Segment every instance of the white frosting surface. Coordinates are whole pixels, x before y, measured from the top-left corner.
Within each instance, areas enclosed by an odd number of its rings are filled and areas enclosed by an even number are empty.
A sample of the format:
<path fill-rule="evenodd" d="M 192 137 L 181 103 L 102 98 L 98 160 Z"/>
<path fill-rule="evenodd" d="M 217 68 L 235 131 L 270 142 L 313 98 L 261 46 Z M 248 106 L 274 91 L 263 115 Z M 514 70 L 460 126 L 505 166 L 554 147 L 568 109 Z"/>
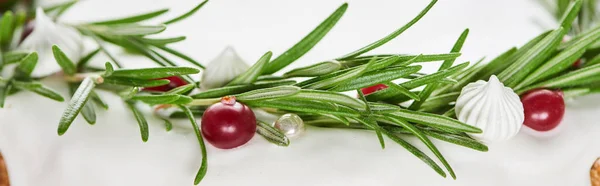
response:
<path fill-rule="evenodd" d="M 481 80 L 466 85 L 461 91 L 460 95 L 457 99 L 455 109 L 458 120 L 482 129 L 484 133 L 478 134 L 470 134 L 474 137 L 488 142 L 508 140 L 518 133 L 523 125 L 524 115 L 523 106 L 518 95 L 510 88 L 503 85 L 495 75 L 491 75 L 488 82 Z"/>
<path fill-rule="evenodd" d="M 491 144 L 489 152 L 483 153 L 433 140 L 457 172 L 457 180 L 441 178 L 418 159 L 392 141 L 386 139 L 387 149 L 381 150 L 374 133 L 366 131 L 329 129 L 308 127 L 305 135 L 292 141 L 289 148 L 278 147 L 257 136 L 240 148 L 229 151 L 208 147 L 209 163 L 208 173 L 201 184 L 213 186 L 252 185 L 277 186 L 323 186 L 334 185 L 357 186 L 369 185 L 452 186 L 473 186 L 542 185 L 546 186 L 589 185 L 588 171 L 593 162 L 600 154 L 600 114 L 600 95 L 595 95 L 568 101 L 563 123 L 552 133 L 536 133 L 524 127 L 512 140 Z M 7 98 L 7 108 L 0 110 L 0 148 L 9 166 L 12 186 L 130 186 L 134 185 L 155 186 L 190 186 L 201 160 L 200 153 L 194 134 L 189 129 L 189 121 L 175 120 L 176 128 L 170 132 L 165 132 L 161 121 L 149 116 L 150 137 L 148 143 L 142 143 L 134 117 L 115 95 L 99 92 L 109 102 L 110 111 L 98 110 L 98 122 L 92 127 L 79 117 L 63 137 L 56 135 L 57 122 L 66 105 L 25 92 Z M 187 35 L 189 39 L 173 47 L 205 63 L 214 57 L 227 45 L 234 45 L 244 59 L 257 59 L 268 50 L 280 54 L 301 38 L 345 0 L 325 1 L 320 0 L 288 1 L 257 0 L 253 1 L 220 0 L 212 1 L 190 20 L 170 26 L 166 35 Z M 379 49 L 377 53 L 443 53 L 448 51 L 452 44 L 465 27 L 471 27 L 471 34 L 465 46 L 461 60 L 474 60 L 484 55 L 494 55 L 516 44 L 521 44 L 541 31 L 531 21 L 533 17 L 546 16 L 540 7 L 528 1 L 516 0 L 496 1 L 462 0 L 445 1 L 441 0 L 427 16 L 397 39 Z M 428 1 L 350 0 L 348 12 L 328 36 L 294 66 L 302 66 L 345 54 L 379 38 L 411 19 Z M 105 11 L 97 11 L 110 7 L 112 16 L 124 16 L 135 7 L 141 12 L 172 6 L 174 12 L 183 12 L 195 4 L 197 0 L 179 0 L 177 5 L 170 0 L 127 0 L 87 0 L 74 7 L 63 16 L 73 21 L 98 20 L 107 16 Z M 128 67 L 153 65 L 132 57 L 122 56 Z M 48 78 L 45 83 L 67 96 L 67 86 Z M 405 138 L 421 149 L 427 149 L 417 139 Z M 425 65 L 424 72 L 432 72 L 437 67 Z M 102 64 L 105 59 L 97 59 L 98 64 Z"/>

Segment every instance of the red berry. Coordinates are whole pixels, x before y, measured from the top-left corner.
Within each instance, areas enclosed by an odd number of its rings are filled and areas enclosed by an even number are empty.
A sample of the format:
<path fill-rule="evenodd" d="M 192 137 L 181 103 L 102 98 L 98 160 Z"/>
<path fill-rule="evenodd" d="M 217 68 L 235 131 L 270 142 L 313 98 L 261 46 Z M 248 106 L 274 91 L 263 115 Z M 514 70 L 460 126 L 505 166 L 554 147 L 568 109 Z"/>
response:
<path fill-rule="evenodd" d="M 382 90 L 387 88 L 389 87 L 384 84 L 376 84 L 378 85 L 369 86 L 371 87 L 362 88 L 361 90 L 364 95 L 368 95 L 380 90 Z"/>
<path fill-rule="evenodd" d="M 578 68 L 582 67 L 583 63 L 584 62 L 580 59 L 577 59 L 572 65 L 572 67 L 577 68 Z"/>
<path fill-rule="evenodd" d="M 545 89 L 539 89 L 537 90 L 533 90 L 524 94 L 521 98 L 522 103 L 524 108 L 524 125 L 525 125 L 537 131 L 548 131 L 553 129 L 559 125 L 563 117 L 565 110 L 565 106 L 562 91 L 553 91 Z"/>
<path fill-rule="evenodd" d="M 168 84 L 154 87 L 146 87 L 142 90 L 146 91 L 165 92 L 184 85 L 187 85 L 188 83 L 179 77 L 177 76 L 170 76 L 172 77 L 160 78 L 161 79 L 166 79 L 170 81 Z"/>
<path fill-rule="evenodd" d="M 242 145 L 248 142 L 255 134 L 257 125 L 255 116 L 252 110 L 247 106 L 236 101 L 234 96 L 227 96 L 222 98 L 220 103 L 214 104 L 207 108 L 203 114 L 201 123 L 202 133 L 205 139 L 215 147 L 223 149 L 231 149 Z"/>

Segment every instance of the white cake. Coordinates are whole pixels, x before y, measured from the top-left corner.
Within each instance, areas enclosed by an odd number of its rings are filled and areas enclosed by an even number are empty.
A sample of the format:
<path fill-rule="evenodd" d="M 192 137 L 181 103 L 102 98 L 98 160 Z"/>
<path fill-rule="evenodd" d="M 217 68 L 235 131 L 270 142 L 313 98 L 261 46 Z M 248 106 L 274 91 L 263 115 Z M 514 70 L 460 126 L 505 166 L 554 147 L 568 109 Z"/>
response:
<path fill-rule="evenodd" d="M 600 94 L 568 100 L 564 120 L 558 128 L 548 133 L 533 132 L 525 126 L 515 138 L 508 141 L 488 144 L 490 152 L 480 152 L 436 140 L 434 142 L 455 170 L 458 179 L 442 178 L 421 161 L 392 141 L 386 139 L 387 149 L 381 149 L 374 133 L 369 131 L 308 127 L 304 135 L 292 141 L 288 148 L 273 145 L 257 135 L 247 145 L 231 150 L 221 150 L 208 145 L 208 173 L 200 185 L 221 186 L 241 185 L 288 186 L 309 185 L 313 186 L 338 185 L 352 186 L 373 185 L 400 185 L 421 186 L 442 185 L 471 186 L 590 185 L 589 170 L 593 162 L 600 154 Z M 163 121 L 149 116 L 150 136 L 148 143 L 142 143 L 136 121 L 119 97 L 106 92 L 99 92 L 111 107 L 108 111 L 97 109 L 98 121 L 93 127 L 79 117 L 64 136 L 57 136 L 57 124 L 66 104 L 24 92 L 8 97 L 5 109 L 0 109 L 0 148 L 9 168 L 10 179 L 12 186 L 121 186 L 142 185 L 146 186 L 191 185 L 202 158 L 194 135 L 187 120 L 174 120 L 176 127 L 170 132 L 164 131 Z M 195 18 L 169 28 L 167 35 L 188 35 L 188 40 L 175 46 L 203 62 L 215 56 L 226 45 L 233 44 L 247 62 L 252 62 L 269 49 L 277 55 L 293 44 L 343 1 L 313 1 L 285 2 L 263 0 L 250 2 L 230 0 L 210 2 Z M 538 5 L 518 0 L 491 2 L 482 2 L 475 0 L 439 2 L 428 16 L 396 40 L 376 52 L 385 53 L 443 53 L 449 50 L 454 40 L 466 26 L 471 28 L 471 35 L 467 41 L 461 60 L 475 60 L 483 55 L 494 55 L 514 45 L 519 45 L 541 31 L 529 21 L 535 16 L 545 18 L 542 10 L 530 8 Z M 300 66 L 335 57 L 357 48 L 388 33 L 414 16 L 428 2 L 380 1 L 357 1 L 349 1 L 350 8 L 340 23 L 315 49 L 293 66 Z M 125 1 L 90 1 L 82 3 L 66 14 L 66 20 L 88 20 L 105 17 L 104 12 L 91 10 L 101 7 L 116 6 L 123 16 L 132 7 L 139 7 L 139 12 L 169 6 L 182 11 L 195 2 L 190 0 L 174 6 L 167 0 L 147 4 L 145 0 Z M 42 81 L 68 98 L 66 84 L 51 76 Z M 124 56 L 128 67 L 151 66 L 141 59 Z M 421 149 L 427 149 L 415 137 L 407 140 Z M 433 71 L 435 66 L 425 66 L 425 72 Z M 75 15 L 87 15 L 86 11 L 95 13 L 86 18 Z M 508 28 L 523 28 L 518 32 Z"/>

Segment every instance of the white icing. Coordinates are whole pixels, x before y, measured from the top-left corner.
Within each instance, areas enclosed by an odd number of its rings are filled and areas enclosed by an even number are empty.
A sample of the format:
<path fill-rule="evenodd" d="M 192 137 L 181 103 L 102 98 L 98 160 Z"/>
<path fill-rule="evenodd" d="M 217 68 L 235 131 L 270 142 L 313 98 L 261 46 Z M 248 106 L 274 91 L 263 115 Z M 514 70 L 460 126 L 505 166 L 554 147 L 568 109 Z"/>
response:
<path fill-rule="evenodd" d="M 221 87 L 225 85 L 242 73 L 246 71 L 249 67 L 239 56 L 232 47 L 227 47 L 214 59 L 207 65 L 203 73 L 201 83 L 200 85 L 202 90 Z"/>
<path fill-rule="evenodd" d="M 33 31 L 21 44 L 18 48 L 24 50 L 33 52 L 34 51 L 38 53 L 39 59 L 36 66 L 31 75 L 34 77 L 41 77 L 50 75 L 61 70 L 61 68 L 53 57 L 52 46 L 55 45 L 59 46 L 64 53 L 73 61 L 75 62 L 79 61 L 83 54 L 83 49 L 84 49 L 81 35 L 75 30 L 69 27 L 53 22 L 52 19 L 45 14 L 42 8 L 38 8 L 36 11 L 36 17 Z"/>
<path fill-rule="evenodd" d="M 519 131 L 522 125 L 524 118 L 523 106 L 517 94 L 510 88 L 503 85 L 494 74 L 492 75 L 488 82 L 481 80 L 469 84 L 463 88 L 456 102 L 456 115 L 459 120 L 468 124 L 482 129 L 484 133 L 478 134 L 472 134 L 473 137 L 486 141 L 503 141 L 514 137 Z"/>

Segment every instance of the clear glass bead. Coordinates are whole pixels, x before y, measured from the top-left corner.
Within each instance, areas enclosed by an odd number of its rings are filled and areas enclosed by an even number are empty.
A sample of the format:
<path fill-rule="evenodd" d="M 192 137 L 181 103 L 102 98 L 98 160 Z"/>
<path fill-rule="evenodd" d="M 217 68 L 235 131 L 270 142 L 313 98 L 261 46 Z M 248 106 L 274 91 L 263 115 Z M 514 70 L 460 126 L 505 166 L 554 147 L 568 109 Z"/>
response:
<path fill-rule="evenodd" d="M 303 133 L 305 129 L 303 121 L 298 115 L 289 113 L 283 115 L 275 121 L 274 127 L 278 129 L 289 138 L 296 137 Z"/>

